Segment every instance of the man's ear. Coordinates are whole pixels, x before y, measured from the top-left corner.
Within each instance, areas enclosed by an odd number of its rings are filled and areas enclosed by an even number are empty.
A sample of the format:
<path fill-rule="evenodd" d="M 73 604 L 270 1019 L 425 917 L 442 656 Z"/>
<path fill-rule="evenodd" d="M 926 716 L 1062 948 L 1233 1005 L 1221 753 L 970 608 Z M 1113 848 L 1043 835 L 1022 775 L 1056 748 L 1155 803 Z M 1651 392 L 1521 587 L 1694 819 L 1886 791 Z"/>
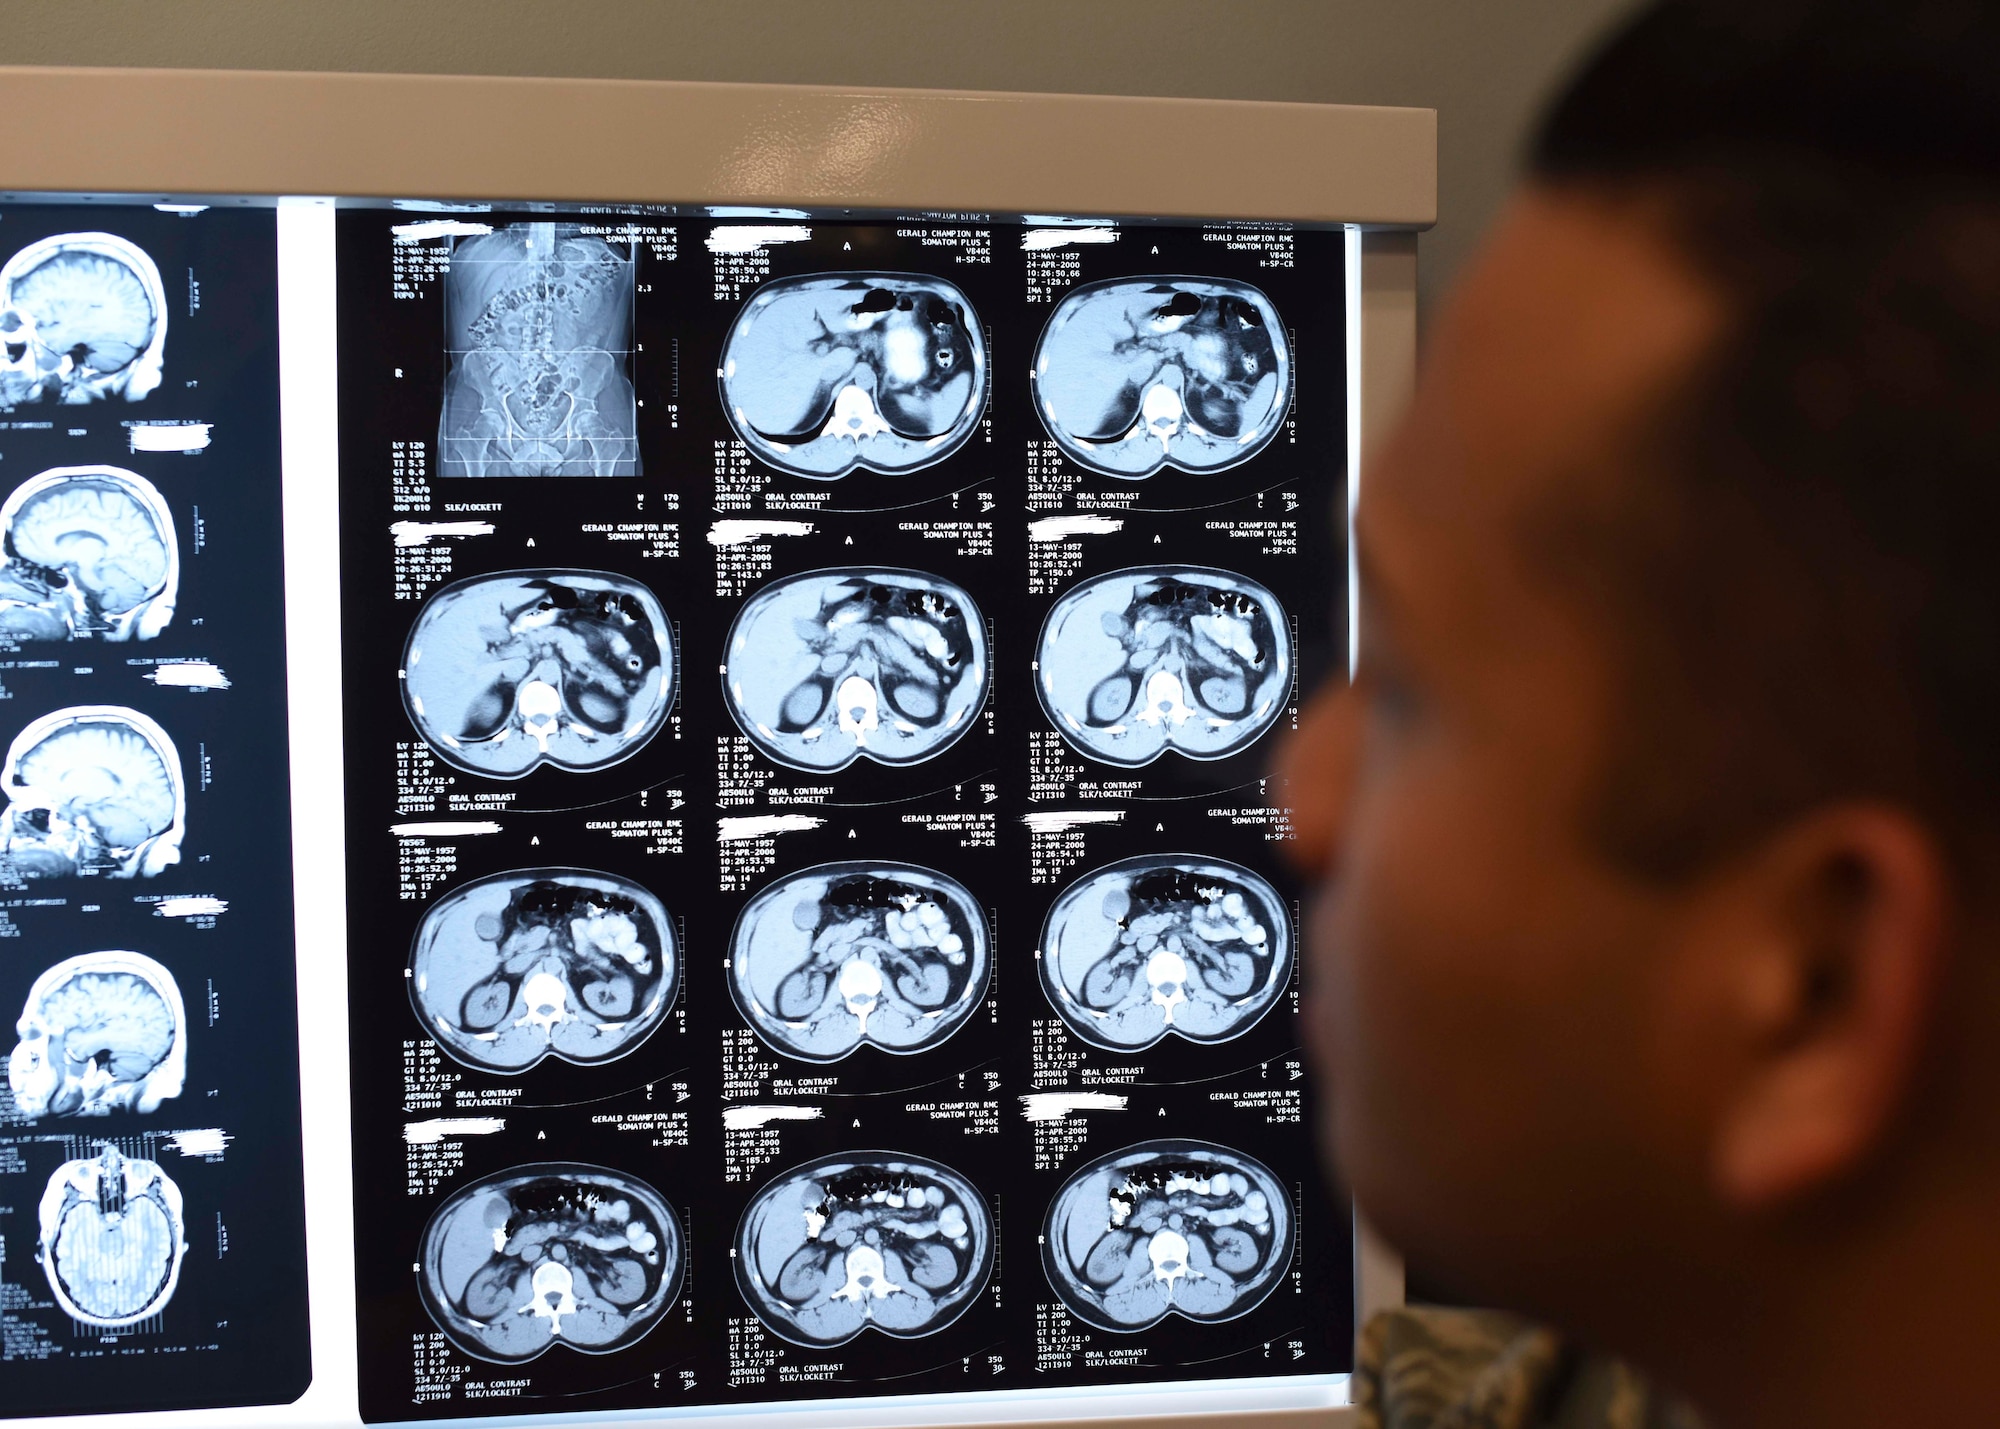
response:
<path fill-rule="evenodd" d="M 1850 803 L 1817 811 L 1789 826 L 1749 858 L 1736 887 L 1752 929 L 1725 972 L 1725 1013 L 1739 1022 L 1730 1038 L 1741 1058 L 1720 1110 L 1711 1155 L 1715 1188 L 1726 1202 L 1746 1212 L 1772 1208 L 1841 1179 L 1876 1151 L 1916 1072 L 1945 970 L 1952 884 L 1943 849 L 1921 822 L 1893 807 Z"/>
<path fill-rule="evenodd" d="M 1278 748 L 1272 770 L 1291 806 L 1293 839 L 1284 846 L 1286 854 L 1302 873 L 1321 878 L 1331 873 L 1337 860 L 1340 829 L 1356 773 L 1361 713 L 1359 700 L 1346 680 L 1328 680 L 1315 691 L 1302 710 L 1299 725 Z"/>

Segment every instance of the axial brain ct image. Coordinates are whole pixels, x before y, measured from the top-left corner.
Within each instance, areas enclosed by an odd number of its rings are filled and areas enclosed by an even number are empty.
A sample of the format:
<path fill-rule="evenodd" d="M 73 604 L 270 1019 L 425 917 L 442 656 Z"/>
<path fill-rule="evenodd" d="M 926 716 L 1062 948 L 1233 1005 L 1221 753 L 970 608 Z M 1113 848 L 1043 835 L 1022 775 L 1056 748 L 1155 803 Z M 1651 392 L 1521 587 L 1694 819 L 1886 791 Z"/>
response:
<path fill-rule="evenodd" d="M 981 905 L 962 885 L 940 873 L 905 864 L 853 862 L 822 866 L 783 879 L 756 895 L 740 915 L 731 943 L 730 986 L 739 1010 L 763 1039 L 783 1055 L 819 1062 L 839 1060 L 867 1043 L 898 1054 L 925 1051 L 942 1043 L 972 1014 L 988 981 L 988 930 Z"/>
<path fill-rule="evenodd" d="M 730 713 L 760 751 L 778 763 L 806 770 L 839 770 L 863 756 L 887 765 L 914 764 L 939 754 L 968 730 L 987 693 L 986 630 L 968 593 L 936 576 L 908 570 L 832 569 L 791 577 L 766 586 L 747 601 L 732 624 L 725 646 L 724 685 Z"/>
<path fill-rule="evenodd" d="M 7 802 L 0 814 L 0 858 L 21 877 L 36 879 L 73 876 L 153 877 L 180 860 L 186 813 L 185 783 L 178 752 L 163 728 L 138 711 L 116 706 L 80 706 L 59 710 L 30 723 L 10 744 L 0 775 L 0 790 Z"/>
<path fill-rule="evenodd" d="M 671 707 L 676 673 L 671 626 L 652 591 L 634 581 L 607 571 L 548 570 L 507 572 L 460 581 L 433 594 L 412 627 L 403 658 L 403 700 L 415 728 L 443 759 L 464 771 L 505 779 L 520 778 L 545 762 L 575 772 L 607 767 L 635 753 L 659 729 Z"/>
<path fill-rule="evenodd" d="M 1294 1234 L 1286 1190 L 1266 1167 L 1239 1152 L 1193 1140 L 1161 1140 L 1134 1146 L 1086 1165 L 1064 1184 L 1051 1203 L 1044 1231 L 1043 1258 L 1051 1285 L 1070 1311 L 1094 1327 L 1123 1332 L 1144 1330 L 1172 1313 L 1199 1322 L 1219 1322 L 1247 1313 L 1268 1297 L 1285 1273 L 1292 1256 Z"/>
<path fill-rule="evenodd" d="M 634 389 L 630 374 L 635 259 L 575 224 L 530 221 L 463 238 L 454 246 L 445 282 L 448 365 L 439 438 L 441 476 L 632 476 L 640 474 Z"/>
<path fill-rule="evenodd" d="M 174 1182 L 155 1161 L 127 1157 L 107 1142 L 96 1157 L 68 1161 L 51 1176 L 40 1202 L 38 1256 L 58 1305 L 79 1323 L 106 1329 L 130 1326 L 159 1312 L 173 1296 L 187 1245 L 182 1196 Z"/>
<path fill-rule="evenodd" d="M 32 985 L 17 1025 L 18 1041 L 8 1060 L 7 1076 L 17 1110 L 25 1116 L 105 1116 L 120 1108 L 150 1114 L 184 1090 L 187 1053 L 187 1021 L 179 987 L 167 969 L 150 957 L 130 951 L 98 951 L 67 958 L 42 973 Z"/>
<path fill-rule="evenodd" d="M 1074 883 L 1055 902 L 1045 924 L 1039 967 L 1044 989 L 1063 1021 L 1082 1039 L 1110 1051 L 1148 1048 L 1170 1034 L 1201 1043 L 1223 1042 L 1241 1035 L 1265 1015 L 1291 981 L 1292 943 L 1284 902 L 1263 878 L 1235 864 L 1189 855 L 1133 858 L 1099 870 Z"/>
<path fill-rule="evenodd" d="M 934 1334 L 957 1319 L 983 1287 L 994 1266 L 993 1228 L 985 1200 L 966 1180 L 946 1167 L 895 1153 L 875 1152 L 828 1157 L 782 1173 L 750 1202 L 738 1227 L 734 1260 L 740 1290 L 757 1317 L 785 1339 L 811 1346 L 839 1345 L 871 1327 L 901 1339 Z"/>
<path fill-rule="evenodd" d="M 161 383 L 168 312 L 158 267 L 144 251 L 126 239 L 108 233 L 90 232 L 49 236 L 16 252 L 0 270 L 0 407 L 45 401 L 79 404 L 119 397 L 131 402 L 146 397 Z"/>
<path fill-rule="evenodd" d="M 52 468 L 21 484 L 0 506 L 0 638 L 28 641 L 94 638 L 115 642 L 155 639 L 172 620 L 178 595 L 180 558 L 172 515 L 157 488 L 136 473 L 109 466 Z"/>
<path fill-rule="evenodd" d="M 413 940 L 409 984 L 418 1019 L 446 1051 L 468 1065 L 495 1071 L 524 1070 L 551 1056 L 580 1065 L 609 1061 L 630 1052 L 661 1023 L 676 998 L 681 972 L 671 918 L 653 893 L 619 876 L 576 869 L 550 868 L 509 872 L 478 880 L 443 897 L 426 913 Z"/>
<path fill-rule="evenodd" d="M 1197 475 L 1234 466 L 1260 451 L 1279 431 L 1290 400 L 1290 355 L 1286 329 L 1265 295 L 1249 285 L 1227 280 L 1172 276 L 1114 279 L 1077 288 L 1056 305 L 1041 335 L 1032 364 L 1036 406 L 1046 428 L 1066 453 L 1085 467 L 1116 477 L 1143 478 L 1168 465 Z"/>
<path fill-rule="evenodd" d="M 958 449 L 975 431 L 987 395 L 986 354 L 979 322 L 963 292 L 945 280 L 914 274 L 860 273 L 785 278 L 758 289 L 730 329 L 718 368 L 724 409 L 737 433 L 756 456 L 777 468 L 811 478 L 834 480 L 859 467 L 894 475 L 931 465 Z"/>
<path fill-rule="evenodd" d="M 1066 740 L 1090 758 L 1126 767 L 1147 764 L 1169 749 L 1194 759 L 1219 759 L 1244 749 L 1264 733 L 1281 714 L 1291 683 L 1291 637 L 1287 617 L 1272 592 L 1243 576 L 1206 568 L 1145 567 L 1118 571 L 1086 581 L 1059 598 L 1044 624 L 1037 647 L 1037 690 L 1045 712 Z"/>
<path fill-rule="evenodd" d="M 512 1364 L 532 1360 L 559 1343 L 585 1353 L 604 1354 L 633 1344 L 652 1330 L 679 1296 L 685 1265 L 681 1228 L 674 1211 L 653 1187 L 634 1177 L 602 1167 L 570 1163 L 524 1165 L 474 1182 L 455 1193 L 436 1210 L 422 1235 L 420 1286 L 426 1309 L 445 1336 L 463 1352 L 485 1361 Z"/>

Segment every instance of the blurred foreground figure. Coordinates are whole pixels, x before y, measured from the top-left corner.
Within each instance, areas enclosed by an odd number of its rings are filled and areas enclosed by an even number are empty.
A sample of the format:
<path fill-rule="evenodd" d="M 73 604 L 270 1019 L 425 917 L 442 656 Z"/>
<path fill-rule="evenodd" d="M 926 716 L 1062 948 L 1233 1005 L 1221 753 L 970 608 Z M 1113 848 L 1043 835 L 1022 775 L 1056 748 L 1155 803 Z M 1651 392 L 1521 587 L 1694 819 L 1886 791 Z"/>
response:
<path fill-rule="evenodd" d="M 2000 109 L 2000 7 L 1944 0 L 1687 0 L 1653 7 L 1611 43 L 1555 108 L 1533 156 L 1532 176 L 1432 335 L 1415 408 L 1362 491 L 1360 670 L 1352 690 L 1323 700 L 1289 754 L 1307 854 L 1326 876 L 1313 931 L 1312 1027 L 1333 1156 L 1368 1214 L 1432 1284 L 1543 1320 L 1589 1352 L 1625 1356 L 1721 1426 L 2000 1424 L 2000 1080 Z M 1465 1425 L 1576 1423 L 1550 1406 L 1470 1396 L 1397 1421 Z M 1643 1401 L 1590 1423 L 1670 1422 Z M 1378 1407 L 1398 1376 L 1381 1337 L 1376 1333 Z"/>

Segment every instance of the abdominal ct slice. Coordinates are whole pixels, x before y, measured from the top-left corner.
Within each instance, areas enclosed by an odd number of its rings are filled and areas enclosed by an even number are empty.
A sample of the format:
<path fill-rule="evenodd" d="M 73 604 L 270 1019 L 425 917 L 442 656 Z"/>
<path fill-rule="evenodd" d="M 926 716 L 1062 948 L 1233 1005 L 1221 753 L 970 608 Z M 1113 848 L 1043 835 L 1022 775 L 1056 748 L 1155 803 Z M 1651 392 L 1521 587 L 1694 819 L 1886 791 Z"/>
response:
<path fill-rule="evenodd" d="M 1088 580 L 1059 598 L 1044 623 L 1037 646 L 1037 692 L 1046 715 L 1069 743 L 1092 759 L 1115 765 L 1143 766 L 1170 750 L 1201 761 L 1224 758 L 1245 749 L 1269 729 L 1282 712 L 1293 681 L 1290 621 L 1274 595 L 1262 585 L 1231 572 L 1206 568 L 1157 566 L 1126 569 Z"/>
<path fill-rule="evenodd" d="M 21 640 L 151 640 L 171 622 L 177 601 L 180 560 L 173 518 L 160 491 L 138 474 L 108 465 L 53 468 L 25 481 L 0 506 L 0 637 Z"/>
<path fill-rule="evenodd" d="M 180 990 L 167 968 L 145 954 L 110 949 L 67 958 L 44 971 L 33 984 L 17 1025 L 18 1041 L 9 1058 L 7 1076 L 17 1109 L 25 1116 L 92 1117 L 123 1110 L 151 1113 L 184 1090 L 187 1052 L 187 1022 Z"/>
<path fill-rule="evenodd" d="M 916 274 L 848 273 L 787 278 L 768 284 L 753 294 L 729 330 L 718 370 L 724 409 L 737 434 L 757 457 L 779 469 L 816 479 L 836 480 L 858 467 L 893 475 L 928 467 L 959 449 L 975 430 L 987 396 L 986 352 L 981 324 L 961 289 L 941 279 Z"/>
<path fill-rule="evenodd" d="M 488 1071 L 521 1071 L 551 1057 L 582 1065 L 604 1063 L 628 1054 L 657 1029 L 675 1002 L 682 974 L 673 921 L 658 898 L 640 885 L 615 875 L 570 868 L 536 868 L 497 874 L 466 885 L 442 897 L 425 915 L 412 942 L 409 984 L 416 1015 L 440 1046 L 462 1063 Z"/>
<path fill-rule="evenodd" d="M 813 1347 L 841 1345 L 869 1328 L 897 1338 L 917 1338 L 939 1332 L 962 1315 L 990 1278 L 994 1259 L 993 1219 L 984 1197 L 960 1174 L 941 1164 L 891 1151 L 837 1154 L 797 1166 L 773 1179 L 747 1206 L 738 1227 L 733 1256 L 739 1290 L 762 1323 L 787 1340 Z"/>
<path fill-rule="evenodd" d="M 182 1192 L 158 1164 L 148 1160 L 126 1157 L 107 1141 L 95 1157 L 68 1161 L 50 1177 L 39 1205 L 39 1258 L 58 1305 L 77 1322 L 104 1330 L 134 1325 L 161 1311 L 173 1297 L 186 1247 Z"/>
<path fill-rule="evenodd" d="M 607 1354 L 635 1343 L 653 1330 L 679 1296 L 685 1268 L 682 1228 L 673 1208 L 651 1185 L 629 1174 L 600 1166 L 553 1162 L 519 1166 L 478 1180 L 454 1193 L 432 1216 L 421 1238 L 419 1287 L 426 1310 L 445 1336 L 464 1353 L 489 1362 L 511 1365 L 533 1360 L 559 1344 L 587 1354 Z"/>
<path fill-rule="evenodd" d="M 765 1042 L 783 1055 L 816 1062 L 836 1062 L 868 1043 L 891 1053 L 912 1054 L 937 1048 L 967 1020 L 984 996 L 989 970 L 987 922 L 979 902 L 959 882 L 935 871 L 900 863 L 846 862 L 821 866 L 777 881 L 752 899 L 737 920 L 731 946 L 730 987 L 738 1009 Z"/>
<path fill-rule="evenodd" d="M 570 771 L 600 770 L 633 755 L 658 731 L 672 706 L 677 672 L 672 628 L 653 591 L 628 578 L 604 571 L 548 569 L 506 572 L 459 581 L 436 592 L 422 609 L 405 644 L 402 672 L 403 701 L 413 725 L 440 757 L 461 770 L 502 779 L 521 778 L 545 762 Z"/>
<path fill-rule="evenodd" d="M 1143 479 L 1166 465 L 1199 475 L 1238 465 L 1264 448 L 1280 429 L 1291 398 L 1290 344 L 1283 323 L 1263 292 L 1241 282 L 1184 275 L 1114 279 L 1078 287 L 1055 306 L 1040 337 L 1032 365 L 1036 409 L 1049 433 L 1069 456 L 1086 467 L 1116 477 Z"/>
<path fill-rule="evenodd" d="M 1109 865 L 1075 882 L 1057 898 L 1044 925 L 1039 966 L 1044 992 L 1069 1029 L 1088 1042 L 1116 1053 L 1151 1047 L 1170 1034 L 1196 1043 L 1219 1043 L 1243 1035 L 1267 1013 L 1291 981 L 1293 956 L 1290 920 L 1283 900 L 1268 882 L 1248 869 L 1220 860 L 1184 854 L 1135 858 Z"/>
<path fill-rule="evenodd" d="M 983 618 L 965 590 L 934 575 L 912 570 L 837 568 L 787 578 L 762 588 L 747 601 L 732 623 L 725 646 L 724 699 L 738 725 L 764 755 L 783 765 L 813 771 L 838 771 L 862 756 L 889 765 L 913 764 L 935 757 L 966 733 L 988 693 L 987 641 Z"/>
<path fill-rule="evenodd" d="M 180 860 L 186 813 L 185 783 L 177 750 L 163 728 L 138 711 L 118 706 L 76 706 L 53 712 L 29 724 L 10 744 L 0 781 L 8 805 L 0 815 L 0 854 L 19 876 L 32 879 L 80 876 L 153 877 Z"/>
<path fill-rule="evenodd" d="M 1120 1332 L 1143 1331 L 1172 1313 L 1200 1323 L 1227 1321 L 1247 1313 L 1266 1299 L 1285 1274 L 1293 1255 L 1294 1229 L 1286 1188 L 1265 1165 L 1240 1152 L 1211 1143 L 1171 1139 L 1145 1142 L 1090 1163 L 1067 1180 L 1051 1202 L 1043 1234 L 1043 1261 L 1051 1286 L 1075 1316 L 1098 1328 Z"/>

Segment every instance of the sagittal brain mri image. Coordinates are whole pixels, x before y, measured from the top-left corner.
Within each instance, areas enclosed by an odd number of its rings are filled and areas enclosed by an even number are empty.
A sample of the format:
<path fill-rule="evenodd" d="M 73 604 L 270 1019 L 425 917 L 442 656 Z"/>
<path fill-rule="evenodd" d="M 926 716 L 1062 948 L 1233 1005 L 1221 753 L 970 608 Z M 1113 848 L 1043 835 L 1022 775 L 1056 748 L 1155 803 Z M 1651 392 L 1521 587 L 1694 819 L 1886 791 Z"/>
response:
<path fill-rule="evenodd" d="M 1140 1332 L 1173 1313 L 1197 1322 L 1220 1322 L 1244 1315 L 1266 1299 L 1284 1275 L 1293 1253 L 1294 1232 L 1286 1189 L 1267 1168 L 1247 1155 L 1213 1144 L 1187 1140 L 1159 1140 L 1132 1147 L 1086 1165 L 1064 1184 L 1051 1203 L 1044 1231 L 1044 1262 L 1050 1283 L 1065 1305 L 1084 1322 L 1109 1331 Z"/>
<path fill-rule="evenodd" d="M 135 952 L 108 949 L 74 956 L 47 968 L 33 983 L 16 1027 L 19 1039 L 8 1060 L 7 1078 L 18 1111 L 29 1118 L 105 1116 L 119 1109 L 151 1114 L 182 1092 L 186 1075 L 187 1021 L 180 989 L 168 970 L 152 958 Z"/>
<path fill-rule="evenodd" d="M 50 1177 L 40 1203 L 38 1256 L 59 1307 L 81 1324 L 106 1329 L 129 1327 L 161 1311 L 173 1296 L 187 1245 L 182 1195 L 177 1185 L 156 1162 L 125 1155 L 107 1141 L 95 1157 L 67 1161 Z"/>
<path fill-rule="evenodd" d="M 452 1195 L 435 1212 L 423 1233 L 419 1280 L 424 1305 L 441 1331 L 457 1348 L 481 1360 L 508 1365 L 532 1360 L 559 1344 L 584 1353 L 605 1354 L 631 1345 L 655 1328 L 679 1295 L 685 1267 L 681 1226 L 673 1209 L 653 1187 L 635 1177 L 602 1167 L 571 1163 L 525 1165 L 474 1182 Z"/>
<path fill-rule="evenodd" d="M 79 405 L 114 397 L 134 402 L 149 395 L 162 380 L 168 311 L 159 271 L 152 258 L 132 242 L 107 232 L 52 235 L 19 250 L 0 270 L 0 407 L 47 401 Z"/>
<path fill-rule="evenodd" d="M 27 879 L 85 876 L 120 878 L 153 877 L 179 861 L 185 832 L 186 790 L 179 754 L 163 728 L 139 711 L 117 706 L 77 706 L 56 711 L 30 723 L 10 744 L 0 775 L 0 790 L 7 802 L 0 814 L 0 855 L 16 874 Z"/>
<path fill-rule="evenodd" d="M 956 1320 L 980 1292 L 994 1267 L 993 1225 L 985 1200 L 963 1177 L 942 1165 L 888 1152 L 842 1154 L 801 1165 L 777 1177 L 748 1204 L 738 1228 L 734 1261 L 741 1294 L 759 1319 L 787 1340 L 810 1346 L 842 1345 L 869 1327 L 902 1339 L 935 1334 Z"/>
<path fill-rule="evenodd" d="M 981 905 L 961 884 L 939 873 L 907 864 L 852 862 L 821 866 L 781 880 L 755 896 L 737 920 L 730 957 L 730 989 L 743 1016 L 770 1046 L 787 1056 L 818 1062 L 835 1062 L 867 1043 L 893 1053 L 917 1053 L 940 1045 L 977 1008 L 988 981 L 988 929 Z"/>
<path fill-rule="evenodd" d="M 862 273 L 787 278 L 768 284 L 751 297 L 726 338 L 719 371 L 723 404 L 734 429 L 754 454 L 777 469 L 829 481 L 858 468 L 894 475 L 929 466 L 956 451 L 975 431 L 987 394 L 986 350 L 979 320 L 962 292 L 945 280 L 914 274 Z"/>
<path fill-rule="evenodd" d="M 568 868 L 518 870 L 485 878 L 446 894 L 426 913 L 415 936 L 408 982 L 418 1019 L 448 1053 L 470 1066 L 495 1071 L 525 1070 L 550 1057 L 585 1065 L 611 1061 L 635 1049 L 664 1020 L 678 993 L 681 969 L 671 918 L 653 893 L 619 876 Z"/>
<path fill-rule="evenodd" d="M 1118 571 L 1084 582 L 1059 599 L 1044 623 L 1037 647 L 1037 691 L 1047 716 L 1070 744 L 1092 759 L 1115 765 L 1143 766 L 1170 750 L 1199 761 L 1223 758 L 1249 746 L 1277 721 L 1289 692 L 1292 673 L 1291 633 L 1286 614 L 1270 590 L 1238 574 L 1203 568 L 1147 567 Z"/>
<path fill-rule="evenodd" d="M 112 466 L 82 466 L 48 470 L 19 485 L 0 507 L 0 641 L 62 641 L 92 638 L 116 642 L 154 639 L 171 623 L 178 595 L 180 559 L 173 518 L 158 489 L 137 474 Z"/>
<path fill-rule="evenodd" d="M 1283 900 L 1263 878 L 1235 864 L 1188 854 L 1132 858 L 1095 871 L 1060 894 L 1045 922 L 1039 967 L 1045 993 L 1069 1029 L 1089 1043 L 1116 1053 L 1144 1049 L 1171 1035 L 1200 1043 L 1218 1043 L 1240 1036 L 1265 1015 L 1290 983 L 1293 956 L 1290 923 Z"/>
<path fill-rule="evenodd" d="M 1283 323 L 1264 294 L 1247 284 L 1221 279 L 1166 276 L 1108 280 L 1079 287 L 1057 304 L 1044 328 L 1032 362 L 1035 404 L 1048 431 L 1064 451 L 1081 465 L 1114 477 L 1142 479 L 1167 466 L 1198 475 L 1233 467 L 1263 449 L 1282 427 L 1290 398 L 1290 346 Z"/>
<path fill-rule="evenodd" d="M 630 374 L 635 262 L 630 250 L 587 234 L 577 225 L 530 221 L 463 238 L 453 248 L 445 281 L 447 369 L 439 441 L 439 471 L 442 476 L 632 476 L 640 474 L 634 389 Z"/>
<path fill-rule="evenodd" d="M 811 771 L 838 771 L 862 756 L 887 765 L 915 764 L 939 754 L 964 734 L 988 695 L 987 633 L 979 613 L 966 591 L 938 577 L 911 570 L 829 569 L 796 576 L 766 586 L 747 601 L 732 624 L 725 645 L 725 700 L 736 722 L 762 753 L 780 764 Z"/>
<path fill-rule="evenodd" d="M 427 743 L 447 762 L 466 772 L 504 779 L 521 778 L 544 763 L 577 773 L 607 767 L 634 754 L 659 729 L 671 708 L 677 671 L 671 626 L 653 592 L 631 579 L 605 571 L 523 570 L 467 579 L 445 587 L 430 598 L 412 628 L 403 657 L 403 697 L 410 719 Z"/>

